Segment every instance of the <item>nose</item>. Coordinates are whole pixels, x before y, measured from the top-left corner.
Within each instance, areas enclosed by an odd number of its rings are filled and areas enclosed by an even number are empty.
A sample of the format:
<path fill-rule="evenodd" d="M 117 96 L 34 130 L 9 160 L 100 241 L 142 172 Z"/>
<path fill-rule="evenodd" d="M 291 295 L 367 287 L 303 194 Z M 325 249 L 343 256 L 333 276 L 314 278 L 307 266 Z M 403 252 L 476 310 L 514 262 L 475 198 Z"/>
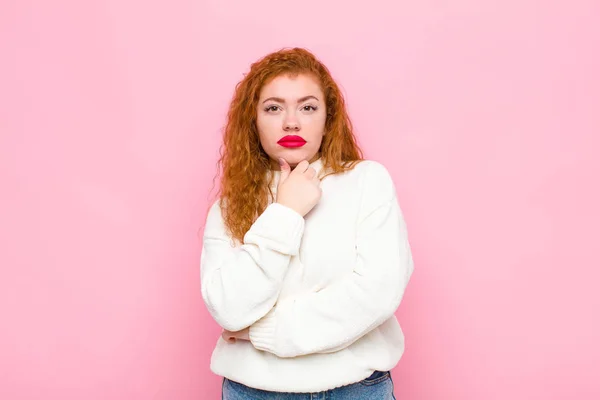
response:
<path fill-rule="evenodd" d="M 300 128 L 299 123 L 296 117 L 292 114 L 287 117 L 284 122 L 284 128 L 283 126 L 284 131 L 298 131 Z"/>

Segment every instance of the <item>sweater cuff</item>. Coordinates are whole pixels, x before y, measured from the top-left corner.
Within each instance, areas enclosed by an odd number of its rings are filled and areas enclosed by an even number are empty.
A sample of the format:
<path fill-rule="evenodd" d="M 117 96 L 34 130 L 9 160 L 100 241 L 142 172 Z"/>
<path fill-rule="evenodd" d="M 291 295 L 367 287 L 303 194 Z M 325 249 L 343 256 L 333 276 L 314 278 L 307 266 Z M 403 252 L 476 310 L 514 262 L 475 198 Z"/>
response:
<path fill-rule="evenodd" d="M 251 342 L 256 349 L 270 352 L 275 354 L 276 324 L 276 308 L 272 308 L 270 312 L 266 314 L 263 318 L 255 322 L 249 329 L 249 337 Z"/>
<path fill-rule="evenodd" d="M 269 241 L 273 249 L 284 254 L 293 255 L 298 255 L 301 241 L 304 230 L 305 219 L 301 215 L 289 207 L 276 203 L 271 203 L 256 220 L 244 238 L 245 243 L 257 243 L 265 240 Z"/>

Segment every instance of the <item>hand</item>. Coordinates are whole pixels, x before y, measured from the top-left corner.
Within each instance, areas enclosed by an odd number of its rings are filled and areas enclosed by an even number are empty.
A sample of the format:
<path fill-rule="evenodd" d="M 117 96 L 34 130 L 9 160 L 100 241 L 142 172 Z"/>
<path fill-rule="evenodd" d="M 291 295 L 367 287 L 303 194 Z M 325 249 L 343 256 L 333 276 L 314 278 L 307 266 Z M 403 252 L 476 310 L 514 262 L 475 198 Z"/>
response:
<path fill-rule="evenodd" d="M 226 330 L 224 330 L 221 336 L 229 343 L 235 343 L 237 339 L 238 340 L 244 340 L 248 341 L 250 340 L 249 335 L 249 328 L 246 328 L 240 331 L 234 332 L 233 332 Z"/>
<path fill-rule="evenodd" d="M 288 163 L 280 157 L 281 175 L 277 190 L 276 202 L 292 209 L 304 216 L 313 209 L 320 199 L 322 192 L 320 186 L 320 181 L 314 168 L 310 167 L 308 161 L 304 160 L 299 163 L 292 172 Z"/>

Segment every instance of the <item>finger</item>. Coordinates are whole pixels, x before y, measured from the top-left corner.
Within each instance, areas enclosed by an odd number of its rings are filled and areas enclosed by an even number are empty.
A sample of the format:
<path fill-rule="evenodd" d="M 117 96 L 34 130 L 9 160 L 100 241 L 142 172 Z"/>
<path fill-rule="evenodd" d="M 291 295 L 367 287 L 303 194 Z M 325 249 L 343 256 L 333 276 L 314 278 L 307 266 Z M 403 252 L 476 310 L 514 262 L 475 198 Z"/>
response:
<path fill-rule="evenodd" d="M 288 177 L 290 175 L 291 169 L 291 168 L 287 162 L 283 158 L 279 158 L 279 163 L 281 170 L 281 174 L 279 184 L 283 183 Z"/>
<path fill-rule="evenodd" d="M 308 179 L 312 179 L 317 175 L 315 169 L 311 167 L 309 167 L 304 174 Z"/>
<path fill-rule="evenodd" d="M 232 333 L 230 332 L 223 332 L 221 336 L 222 336 L 224 340 L 230 343 L 234 343 L 236 340 L 236 338 L 230 334 Z"/>
<path fill-rule="evenodd" d="M 293 172 L 300 173 L 302 174 L 303 173 L 307 170 L 310 164 L 305 160 L 304 160 L 297 164 L 297 165 Z"/>

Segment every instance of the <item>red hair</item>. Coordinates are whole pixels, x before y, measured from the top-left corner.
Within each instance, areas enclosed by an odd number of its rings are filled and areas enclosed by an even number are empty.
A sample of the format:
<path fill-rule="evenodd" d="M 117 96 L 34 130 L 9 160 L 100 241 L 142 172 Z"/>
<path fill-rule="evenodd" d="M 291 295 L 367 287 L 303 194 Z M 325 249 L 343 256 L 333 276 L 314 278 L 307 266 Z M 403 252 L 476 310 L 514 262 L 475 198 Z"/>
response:
<path fill-rule="evenodd" d="M 356 163 L 363 159 L 363 155 L 356 141 L 341 91 L 328 70 L 315 56 L 305 49 L 293 48 L 282 50 L 269 54 L 252 64 L 250 70 L 236 86 L 234 95 L 229 108 L 218 165 L 218 172 L 221 176 L 219 192 L 225 226 L 236 241 L 243 242 L 244 236 L 256 219 L 264 210 L 268 203 L 269 189 L 268 172 L 271 168 L 271 161 L 261 145 L 256 124 L 258 100 L 262 87 L 276 76 L 285 75 L 309 74 L 316 78 L 324 94 L 327 114 L 324 135 L 320 150 L 324 168 L 335 174 L 352 169 Z"/>

